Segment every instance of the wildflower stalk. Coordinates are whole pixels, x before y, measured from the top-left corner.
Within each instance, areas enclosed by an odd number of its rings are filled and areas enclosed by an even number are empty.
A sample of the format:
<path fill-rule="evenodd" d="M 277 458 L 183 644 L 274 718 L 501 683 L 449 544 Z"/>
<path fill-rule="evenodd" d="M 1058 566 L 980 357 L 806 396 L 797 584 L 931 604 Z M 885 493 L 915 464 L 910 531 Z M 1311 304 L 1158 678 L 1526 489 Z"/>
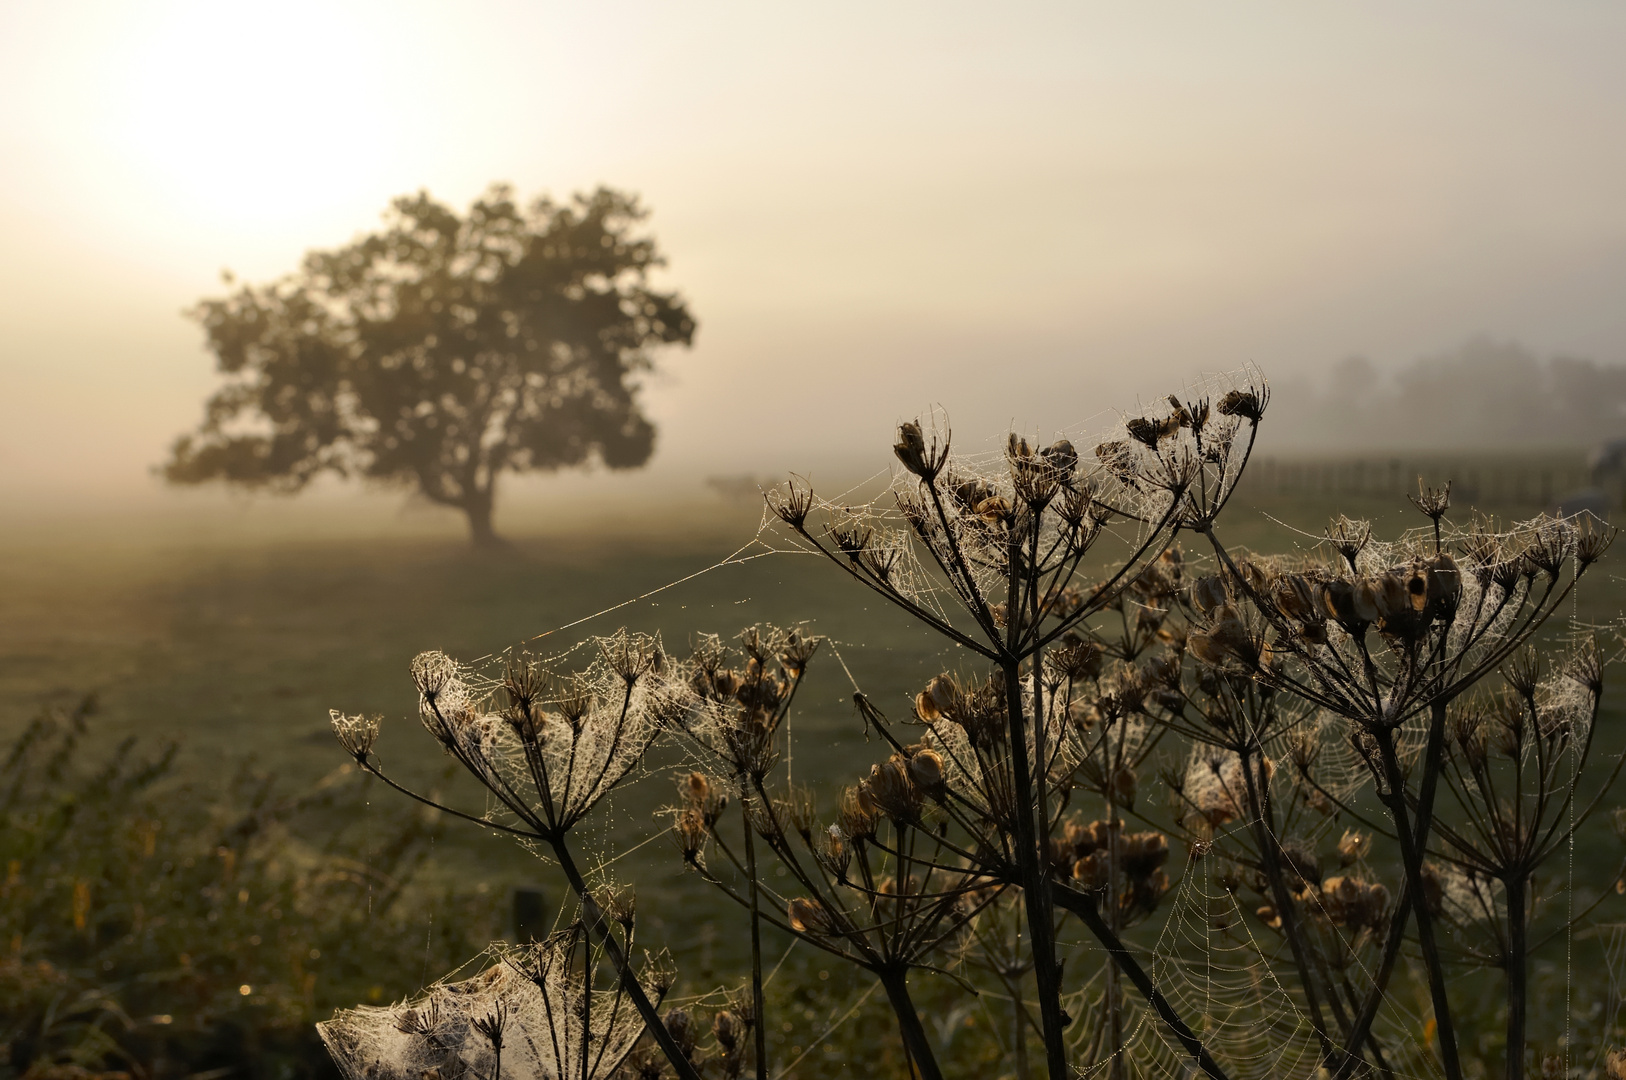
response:
<path fill-rule="evenodd" d="M 1077 916 L 1111 958 L 1117 967 L 1139 991 L 1173 1033 L 1201 1071 L 1212 1080 L 1229 1080 L 1227 1075 L 1197 1035 L 1183 1020 L 1101 914 L 1095 897 L 1059 882 L 1052 882 L 1049 891 L 1056 905 Z"/>
<path fill-rule="evenodd" d="M 624 990 L 643 1020 L 646 1028 L 668 1060 L 679 1080 L 702 1080 L 699 1073 L 675 1040 L 637 979 L 628 957 L 614 936 L 562 836 L 549 835 L 541 838 L 547 841 L 581 906 L 584 924 L 610 958 Z"/>
<path fill-rule="evenodd" d="M 750 793 L 742 783 L 741 817 L 744 828 L 743 847 L 749 885 L 749 909 L 752 967 L 752 1005 L 756 1019 L 754 1027 L 755 1070 L 758 1080 L 767 1080 L 768 1069 L 762 964 L 760 890 L 755 847 L 754 829 L 750 817 Z"/>
<path fill-rule="evenodd" d="M 878 970 L 877 974 L 897 1019 L 908 1059 L 922 1080 L 942 1080 L 942 1075 L 927 1033 L 907 988 L 907 966 L 887 966 Z"/>
<path fill-rule="evenodd" d="M 1372 1026 L 1385 999 L 1388 983 L 1398 960 L 1414 900 L 1421 895 L 1421 883 L 1407 868 L 1401 892 L 1386 933 L 1384 949 L 1371 985 L 1349 1030 L 1346 1045 L 1351 1052 L 1334 1072 L 1334 1080 L 1347 1080 L 1361 1063 L 1360 1047 L 1369 1040 Z M 1437 700 L 1430 705 L 1430 727 L 1422 775 L 1417 798 L 1413 844 L 1424 845 L 1431 830 L 1439 776 L 1442 770 L 1447 706 L 1445 700 Z"/>
<path fill-rule="evenodd" d="M 1045 808 L 1036 806 L 1032 766 L 1028 757 L 1026 714 L 1022 697 L 1019 661 L 1012 657 L 1003 662 L 1009 721 L 1009 733 L 1016 798 L 1015 829 L 1015 853 L 1030 931 L 1030 946 L 1033 952 L 1042 1031 L 1046 1045 L 1047 1067 L 1051 1076 L 1067 1076 L 1067 1067 L 1053 920 L 1049 908 L 1045 876 L 1039 860 L 1039 844 L 1035 823 L 1035 810 L 1042 814 Z M 1011 589 L 1014 596 L 1015 580 L 1013 575 Z"/>
<path fill-rule="evenodd" d="M 1312 1028 L 1320 1044 L 1324 1062 L 1330 1067 L 1339 1055 L 1327 1033 L 1316 977 L 1312 970 L 1295 909 L 1283 872 L 1280 849 L 1267 792 L 1260 792 L 1266 780 L 1257 770 L 1262 767 L 1249 752 L 1249 743 L 1244 743 L 1238 750 L 1249 810 L 1261 859 L 1283 935 L 1287 939 L 1305 996 Z"/>
<path fill-rule="evenodd" d="M 1523 1080 L 1525 1073 L 1526 1006 L 1527 992 L 1527 924 L 1526 901 L 1527 878 L 1522 868 L 1504 880 L 1508 923 L 1508 942 L 1505 960 L 1507 987 L 1508 1013 L 1506 1028 L 1506 1075 L 1509 1080 Z"/>
<path fill-rule="evenodd" d="M 1427 835 L 1415 832 L 1407 806 L 1407 785 L 1397 754 L 1392 730 L 1379 728 L 1374 733 L 1387 791 L 1383 798 L 1395 823 L 1417 927 L 1419 943 L 1427 973 L 1442 1064 L 1447 1080 L 1461 1080 L 1462 1075 L 1449 999 L 1432 920 L 1422 886 L 1423 875 L 1422 854 Z M 1443 740 L 1444 702 L 1436 702 L 1434 707 Z"/>

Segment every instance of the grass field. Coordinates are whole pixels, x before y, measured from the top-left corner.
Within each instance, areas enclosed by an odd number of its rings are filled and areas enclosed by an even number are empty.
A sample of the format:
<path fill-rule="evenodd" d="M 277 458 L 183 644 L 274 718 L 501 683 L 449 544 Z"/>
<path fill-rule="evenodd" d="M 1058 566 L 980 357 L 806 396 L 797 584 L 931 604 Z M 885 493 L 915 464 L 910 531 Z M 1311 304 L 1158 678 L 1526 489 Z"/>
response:
<path fill-rule="evenodd" d="M 420 650 L 437 647 L 461 659 L 476 659 L 529 639 L 540 654 L 559 653 L 585 636 L 623 626 L 659 632 L 678 651 L 696 631 L 730 635 L 751 622 L 806 623 L 834 644 L 814 668 L 794 719 L 796 777 L 829 792 L 857 778 L 882 752 L 865 744 L 850 701 L 854 680 L 886 708 L 899 710 L 930 676 L 955 662 L 937 640 L 883 605 L 822 560 L 779 553 L 734 565 L 717 565 L 757 537 L 759 510 L 698 495 L 692 503 L 658 506 L 608 523 L 587 519 L 516 540 L 511 554 L 476 556 L 457 536 L 391 538 L 381 530 L 349 538 L 206 539 L 160 530 L 141 535 L 112 526 L 10 536 L 0 573 L 0 731 L 13 732 L 42 706 L 94 691 L 102 700 L 97 739 L 181 740 L 184 774 L 221 773 L 225 762 L 250 755 L 294 789 L 343 764 L 326 719 L 329 708 L 386 715 L 381 759 L 405 778 L 436 785 L 444 762 L 417 722 L 407 663 Z M 667 760 L 623 791 L 581 837 L 590 856 L 654 839 L 614 872 L 637 885 L 651 940 L 667 943 L 698 979 L 738 958 L 738 938 L 720 918 L 716 899 L 683 874 L 654 814 L 670 792 Z M 1371 518 L 1380 536 L 1423 521 L 1400 497 L 1314 495 L 1250 498 L 1244 490 L 1228 513 L 1223 532 L 1235 544 L 1270 553 L 1309 545 L 1335 510 Z M 512 844 L 455 824 L 446 833 L 431 873 L 496 889 L 537 881 L 552 900 L 560 894 L 547 869 Z M 1589 623 L 1613 619 L 1626 604 L 1614 553 L 1598 568 L 1572 614 Z M 1610 750 L 1620 745 L 1621 691 L 1609 695 Z M 1597 866 L 1611 874 L 1616 845 L 1601 829 Z M 473 784 L 454 782 L 448 790 L 467 805 L 481 806 Z M 373 812 L 405 813 L 404 802 L 381 790 Z M 1489 506 L 1504 516 L 1530 516 L 1535 506 Z"/>

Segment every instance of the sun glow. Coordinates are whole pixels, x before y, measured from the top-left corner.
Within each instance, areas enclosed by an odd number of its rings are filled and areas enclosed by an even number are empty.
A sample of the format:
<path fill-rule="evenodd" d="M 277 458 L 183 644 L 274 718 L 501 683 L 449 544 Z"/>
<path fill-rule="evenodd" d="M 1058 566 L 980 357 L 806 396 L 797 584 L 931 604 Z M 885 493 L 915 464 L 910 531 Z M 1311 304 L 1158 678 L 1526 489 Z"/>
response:
<path fill-rule="evenodd" d="M 117 178 L 162 215 L 202 228 L 282 227 L 323 217 L 348 196 L 386 184 L 393 150 L 406 119 L 388 98 L 381 37 L 349 11 L 322 4 L 245 5 L 190 3 L 170 8 L 125 45 L 103 76 L 111 82 L 106 113 L 107 135 L 129 172 Z"/>

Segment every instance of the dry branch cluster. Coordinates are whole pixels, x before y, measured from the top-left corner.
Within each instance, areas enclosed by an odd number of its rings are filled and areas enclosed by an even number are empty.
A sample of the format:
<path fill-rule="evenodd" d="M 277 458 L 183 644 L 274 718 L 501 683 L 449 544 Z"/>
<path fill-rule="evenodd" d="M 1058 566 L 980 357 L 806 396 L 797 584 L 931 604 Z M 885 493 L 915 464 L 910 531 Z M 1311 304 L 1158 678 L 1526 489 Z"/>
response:
<path fill-rule="evenodd" d="M 1082 454 L 1066 439 L 1040 447 L 1015 434 L 995 463 L 955 455 L 947 425 L 899 427 L 893 505 L 833 506 L 798 479 L 768 494 L 769 509 L 795 540 L 956 645 L 963 663 L 930 679 L 896 716 L 858 692 L 855 707 L 886 749 L 827 812 L 788 778 L 786 722 L 821 640 L 802 631 L 752 627 L 731 643 L 705 636 L 685 657 L 625 631 L 597 642 L 594 661 L 573 674 L 518 656 L 488 686 L 439 653 L 413 663 L 425 727 L 494 797 L 488 813 L 449 812 L 518 836 L 561 865 L 580 907 L 571 928 L 535 947 L 496 950 L 484 975 L 435 986 L 423 1002 L 340 1015 L 324 1031 L 349 1076 L 742 1076 L 769 1076 L 761 937 L 768 926 L 871 973 L 885 992 L 914 1072 L 939 1078 L 938 1048 L 910 993 L 924 974 L 1009 1002 L 1014 1069 L 1026 1078 L 1031 1034 L 1047 1075 L 1390 1076 L 1431 1068 L 1462 1077 L 1448 973 L 1465 962 L 1506 973 L 1506 1076 L 1523 1078 L 1531 926 L 1550 887 L 1542 869 L 1602 802 L 1608 782 L 1582 800 L 1577 785 L 1591 758 L 1608 650 L 1586 637 L 1553 656 L 1535 638 L 1608 545 L 1609 535 L 1568 519 L 1453 527 L 1447 490 L 1419 490 L 1425 527 L 1382 543 L 1365 523 L 1340 518 L 1328 528 L 1320 557 L 1259 558 L 1226 546 L 1216 528 L 1250 455 L 1269 397 L 1262 381 L 1169 402 Z M 752 937 L 752 977 L 707 1026 L 697 1012 L 659 1008 L 673 977 L 663 961 L 637 958 L 631 900 L 585 878 L 574 859 L 571 832 L 659 740 L 672 740 L 691 756 L 669 816 L 676 850 L 691 870 L 739 905 Z M 1430 998 L 1431 1036 L 1420 1041 L 1392 995 L 1402 959 L 1415 962 Z M 376 759 L 377 722 L 335 714 L 335 729 L 354 760 L 394 787 Z M 1161 920 L 1165 935 L 1149 952 L 1132 931 Z M 1201 928 L 1201 949 L 1168 928 Z"/>

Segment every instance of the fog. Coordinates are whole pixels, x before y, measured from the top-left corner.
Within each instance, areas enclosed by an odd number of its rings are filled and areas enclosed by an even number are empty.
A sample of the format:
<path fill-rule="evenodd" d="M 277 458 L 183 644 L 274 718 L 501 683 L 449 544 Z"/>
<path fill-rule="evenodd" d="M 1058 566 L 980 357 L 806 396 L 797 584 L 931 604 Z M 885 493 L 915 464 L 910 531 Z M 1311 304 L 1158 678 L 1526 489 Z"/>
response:
<path fill-rule="evenodd" d="M 1388 421 L 1412 364 L 1484 342 L 1528 358 L 1542 379 L 1553 356 L 1626 363 L 1626 143 L 1618 133 L 1626 105 L 1626 8 L 1601 4 L 1274 5 L 894 5 L 380 4 L 336 2 L 259 6 L 192 3 L 6 4 L 0 15 L 0 496 L 16 507 L 199 506 L 197 494 L 166 491 L 150 472 L 216 384 L 200 332 L 180 311 L 218 286 L 222 267 L 259 282 L 293 269 L 303 250 L 339 244 L 374 226 L 391 196 L 423 188 L 459 207 L 495 179 L 560 196 L 602 182 L 641 193 L 670 262 L 663 282 L 684 292 L 701 322 L 694 350 L 669 353 L 644 393 L 661 435 L 652 466 L 601 490 L 702 490 L 706 475 L 885 466 L 892 423 L 940 403 L 966 439 L 1089 425 L 1205 372 L 1259 364 L 1279 390 L 1267 450 L 1376 439 L 1438 444 L 1486 430 Z M 1330 429 L 1312 418 L 1339 413 L 1340 378 L 1359 376 L 1371 418 Z M 1550 417 L 1515 436 L 1549 443 L 1573 428 Z M 526 498 L 584 488 L 580 478 L 525 485 Z M 1604 410 L 1586 438 L 1626 420 Z"/>

